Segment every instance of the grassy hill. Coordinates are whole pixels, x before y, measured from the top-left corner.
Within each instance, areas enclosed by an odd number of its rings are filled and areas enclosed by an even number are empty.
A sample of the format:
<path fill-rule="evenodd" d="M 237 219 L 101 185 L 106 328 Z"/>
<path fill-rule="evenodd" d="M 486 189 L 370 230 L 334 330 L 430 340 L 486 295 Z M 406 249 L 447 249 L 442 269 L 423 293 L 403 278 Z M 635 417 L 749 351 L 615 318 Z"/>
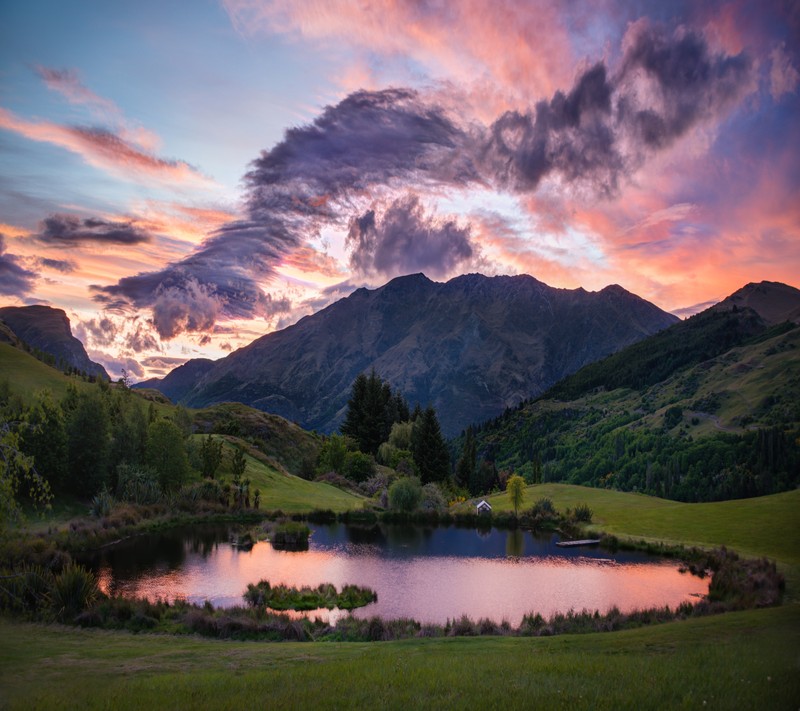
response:
<path fill-rule="evenodd" d="M 543 484 L 526 487 L 523 508 L 529 507 L 541 497 L 550 498 L 559 511 L 586 503 L 594 513 L 592 527 L 617 536 L 708 547 L 726 546 L 748 556 L 772 558 L 800 571 L 800 535 L 796 523 L 800 507 L 800 489 L 764 497 L 707 503 L 683 503 L 644 495 L 562 484 Z M 496 511 L 514 510 L 506 492 L 486 498 Z"/>
<path fill-rule="evenodd" d="M 308 481 L 298 476 L 314 466 L 321 443 L 320 438 L 277 416 L 261 412 L 237 403 L 225 403 L 198 411 L 186 411 L 196 430 L 201 433 L 213 432 L 225 438 L 226 454 L 217 477 L 231 478 L 230 461 L 234 448 L 243 448 L 247 453 L 247 477 L 251 479 L 252 490 L 259 488 L 261 492 L 261 508 L 296 513 L 319 509 L 331 509 L 338 512 L 362 507 L 363 498 L 325 483 Z M 45 388 L 50 390 L 55 400 L 60 401 L 66 396 L 69 384 L 73 383 L 79 390 L 98 389 L 98 385 L 74 376 L 69 376 L 35 358 L 30 354 L 7 343 L 0 343 L 0 381 L 7 381 L 11 392 L 21 397 L 25 405 L 30 405 L 36 392 Z M 178 409 L 158 392 L 145 390 L 135 390 L 130 393 L 133 402 L 145 411 L 153 404 L 156 417 L 174 417 Z M 83 508 L 73 497 L 64 497 L 65 503 L 56 498 L 52 513 L 37 526 L 62 523 Z"/>
<path fill-rule="evenodd" d="M 706 360 L 678 368 L 656 383 L 634 387 L 602 387 L 596 384 L 606 377 L 592 375 L 606 367 L 601 363 L 583 370 L 541 399 L 529 402 L 478 428 L 477 436 L 478 453 L 501 468 L 517 470 L 532 482 L 535 461 L 541 461 L 544 481 L 558 481 L 638 491 L 686 500 L 709 500 L 748 496 L 791 488 L 797 484 L 800 461 L 800 327 L 786 325 L 762 332 L 760 336 Z M 621 353 L 628 356 L 630 372 L 645 372 L 654 353 L 647 344 L 665 337 L 662 333 Z M 637 354 L 644 349 L 648 356 L 638 360 Z M 718 317 L 727 318 L 735 315 L 725 312 Z"/>
<path fill-rule="evenodd" d="M 34 391 L 45 388 L 49 388 L 57 399 L 61 399 L 66 393 L 70 377 L 38 360 L 26 352 L 7 343 L 0 343 L 0 380 L 7 379 L 14 392 L 18 393 L 28 405 L 32 402 Z M 76 379 L 71 379 L 76 382 L 81 382 Z"/>
<path fill-rule="evenodd" d="M 317 510 L 328 509 L 338 512 L 361 508 L 365 499 L 360 496 L 337 488 L 327 483 L 304 480 L 272 465 L 273 458 L 245 441 L 231 436 L 225 436 L 222 463 L 216 477 L 231 480 L 231 462 L 234 450 L 244 448 L 246 453 L 247 468 L 245 476 L 251 480 L 251 492 L 258 488 L 261 493 L 260 509 L 271 510 L 280 510 L 286 513 L 302 513 Z"/>

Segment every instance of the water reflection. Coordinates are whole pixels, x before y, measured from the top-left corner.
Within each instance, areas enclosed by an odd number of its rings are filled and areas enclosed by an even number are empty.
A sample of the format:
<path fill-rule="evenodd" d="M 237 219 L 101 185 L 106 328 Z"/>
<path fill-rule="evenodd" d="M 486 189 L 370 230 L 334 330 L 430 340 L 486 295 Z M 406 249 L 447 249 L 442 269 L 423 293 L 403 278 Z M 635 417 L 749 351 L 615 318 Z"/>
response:
<path fill-rule="evenodd" d="M 506 546 L 506 555 L 509 557 L 520 557 L 524 555 L 525 547 L 524 531 L 517 529 L 507 531 Z"/>
<path fill-rule="evenodd" d="M 421 621 L 441 623 L 465 614 L 518 624 L 523 614 L 534 611 L 547 616 L 557 611 L 588 608 L 605 611 L 615 604 L 622 610 L 668 604 L 673 607 L 707 591 L 707 581 L 679 573 L 674 562 L 661 561 L 635 551 L 612 555 L 600 548 L 558 549 L 555 536 L 536 537 L 529 532 L 489 529 L 476 536 L 475 529 L 413 527 L 394 525 L 356 526 L 336 525 L 315 527 L 308 552 L 277 551 L 267 542 L 257 543 L 249 552 L 232 548 L 227 526 L 173 530 L 132 539 L 104 550 L 87 562 L 97 571 L 103 591 L 170 599 L 182 597 L 197 603 L 207 599 L 217 606 L 240 605 L 247 584 L 261 579 L 298 586 L 331 582 L 338 587 L 350 583 L 372 587 L 378 594 L 378 602 L 353 612 L 356 616 L 412 617 Z M 325 610 L 317 616 L 330 617 Z"/>

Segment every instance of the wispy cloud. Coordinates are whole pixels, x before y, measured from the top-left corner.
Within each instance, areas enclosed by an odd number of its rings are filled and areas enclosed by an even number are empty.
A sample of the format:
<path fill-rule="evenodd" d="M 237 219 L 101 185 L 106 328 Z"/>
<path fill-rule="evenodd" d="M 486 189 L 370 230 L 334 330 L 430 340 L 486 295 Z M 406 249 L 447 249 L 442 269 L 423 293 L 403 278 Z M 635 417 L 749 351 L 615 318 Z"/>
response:
<path fill-rule="evenodd" d="M 0 128 L 16 133 L 30 140 L 53 144 L 77 154 L 88 164 L 122 178 L 139 182 L 157 181 L 167 184 L 210 186 L 213 182 L 196 168 L 183 161 L 162 158 L 126 140 L 119 135 L 105 128 L 65 126 L 47 121 L 31 121 L 20 117 L 6 109 L 0 108 Z"/>
<path fill-rule="evenodd" d="M 0 294 L 8 296 L 23 297 L 33 290 L 37 276 L 35 273 L 25 268 L 21 264 L 22 260 L 16 255 L 6 252 L 5 237 L 0 233 Z"/>

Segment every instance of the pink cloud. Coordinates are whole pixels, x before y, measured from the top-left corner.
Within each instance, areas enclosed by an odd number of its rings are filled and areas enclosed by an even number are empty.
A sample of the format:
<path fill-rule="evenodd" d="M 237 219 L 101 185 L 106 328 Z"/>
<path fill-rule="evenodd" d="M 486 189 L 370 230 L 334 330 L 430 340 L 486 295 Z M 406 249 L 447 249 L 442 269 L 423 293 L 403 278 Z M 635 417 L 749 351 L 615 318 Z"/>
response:
<path fill-rule="evenodd" d="M 81 156 L 88 164 L 121 177 L 141 182 L 155 180 L 166 183 L 209 185 L 211 181 L 194 167 L 183 161 L 164 159 L 135 146 L 118 135 L 106 129 L 64 126 L 46 121 L 28 121 L 0 107 L 0 128 L 12 131 L 30 140 L 57 145 Z"/>
<path fill-rule="evenodd" d="M 367 54 L 374 53 L 398 59 L 400 64 L 410 58 L 426 67 L 432 76 L 474 86 L 483 97 L 491 94 L 494 112 L 508 108 L 525 106 L 571 81 L 576 59 L 565 22 L 562 4 L 551 0 L 531 2 L 467 0 L 450 3 L 418 3 L 406 1 L 367 3 L 356 0 L 319 0 L 301 3 L 283 0 L 261 2 L 252 0 L 222 0 L 236 30 L 246 35 L 262 32 L 292 33 L 306 39 L 342 42 Z M 365 87 L 352 85 L 353 80 L 372 81 L 372 73 L 365 65 L 364 56 L 356 56 L 348 73 L 350 90 Z"/>

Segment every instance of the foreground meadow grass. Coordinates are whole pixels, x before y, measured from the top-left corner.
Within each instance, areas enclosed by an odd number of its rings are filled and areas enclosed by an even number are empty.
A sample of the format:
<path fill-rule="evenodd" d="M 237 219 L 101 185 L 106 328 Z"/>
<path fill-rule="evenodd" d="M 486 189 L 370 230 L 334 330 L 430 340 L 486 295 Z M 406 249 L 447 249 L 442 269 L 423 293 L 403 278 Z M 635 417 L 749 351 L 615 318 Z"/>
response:
<path fill-rule="evenodd" d="M 800 700 L 800 606 L 793 605 L 692 620 L 618 633 L 531 639 L 491 638 L 424 639 L 382 643 L 246 643 L 140 635 L 0 622 L 0 704 L 5 708 L 211 709 L 234 708 L 306 709 L 353 708 L 523 708 L 606 709 L 681 708 L 796 709 Z"/>
<path fill-rule="evenodd" d="M 0 621 L 0 708 L 210 709 L 447 708 L 647 709 L 654 708 L 795 709 L 800 708 L 800 604 L 790 602 L 782 607 L 687 620 L 615 633 L 559 636 L 552 638 L 470 638 L 420 639 L 381 643 L 255 643 L 121 633 Z M 542 496 L 550 497 L 559 509 L 585 502 L 595 511 L 595 527 L 622 536 L 712 546 L 724 544 L 747 555 L 772 557 L 788 574 L 790 599 L 797 598 L 800 564 L 796 526 L 800 492 L 714 504 L 683 504 L 638 495 L 546 483 L 526 490 L 526 507 Z M 510 508 L 506 495 L 491 498 L 497 511 Z"/>

